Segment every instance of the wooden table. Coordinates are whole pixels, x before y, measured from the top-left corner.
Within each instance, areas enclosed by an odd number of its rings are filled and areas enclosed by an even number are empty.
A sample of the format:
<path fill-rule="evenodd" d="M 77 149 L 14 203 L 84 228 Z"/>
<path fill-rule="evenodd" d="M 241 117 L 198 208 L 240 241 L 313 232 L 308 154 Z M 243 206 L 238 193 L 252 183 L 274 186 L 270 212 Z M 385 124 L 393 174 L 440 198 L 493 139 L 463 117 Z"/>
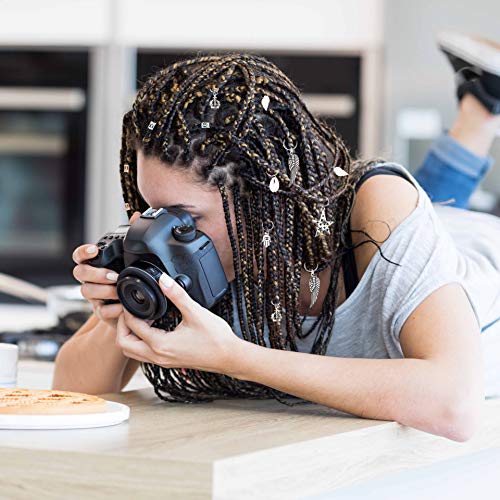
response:
<path fill-rule="evenodd" d="M 105 396 L 107 399 L 127 404 L 132 408 L 129 422 L 107 428 L 55 431 L 0 431 L 0 498 L 124 498 L 187 499 L 212 498 L 225 500 L 303 498 L 403 469 L 413 468 L 500 445 L 500 399 L 486 401 L 482 430 L 466 443 L 458 443 L 390 422 L 355 418 L 320 405 L 285 406 L 273 400 L 223 400 L 198 405 L 165 403 L 157 398 L 151 388 Z"/>

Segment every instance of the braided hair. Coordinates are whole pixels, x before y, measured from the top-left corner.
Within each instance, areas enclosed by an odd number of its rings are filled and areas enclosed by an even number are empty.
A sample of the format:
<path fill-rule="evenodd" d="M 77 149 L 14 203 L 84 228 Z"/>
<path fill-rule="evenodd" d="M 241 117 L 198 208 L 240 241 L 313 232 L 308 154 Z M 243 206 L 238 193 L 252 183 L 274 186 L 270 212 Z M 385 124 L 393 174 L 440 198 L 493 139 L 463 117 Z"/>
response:
<path fill-rule="evenodd" d="M 305 337 L 316 331 L 311 353 L 325 355 L 334 324 L 341 255 L 347 249 L 345 236 L 355 195 L 355 183 L 359 176 L 376 165 L 376 160 L 369 162 L 353 162 L 345 145 L 332 128 L 309 111 L 302 100 L 298 89 L 290 79 L 265 57 L 248 53 L 230 52 L 220 55 L 201 55 L 177 62 L 161 69 L 148 78 L 138 92 L 131 109 L 123 117 L 120 171 L 123 195 L 128 216 L 148 208 L 137 187 L 137 149 L 141 148 L 145 156 L 153 156 L 168 164 L 193 170 L 203 182 L 218 188 L 232 250 L 235 274 L 232 293 L 227 293 L 213 309 L 248 341 L 271 348 L 297 351 L 296 339 Z M 231 397 L 260 398 L 273 397 L 285 404 L 292 404 L 283 399 L 292 396 L 254 382 L 241 380 L 222 374 L 182 368 L 166 368 L 145 362 L 141 367 L 160 398 L 167 401 L 193 403 Z M 302 331 L 303 318 L 299 315 L 299 294 L 301 274 L 304 265 L 319 272 L 331 266 L 331 277 L 321 313 L 307 333 Z M 180 313 L 173 307 L 156 324 L 170 332 L 179 323 Z M 285 143 L 289 149 L 294 144 L 301 163 L 292 182 Z M 316 235 L 315 222 L 323 209 L 331 224 L 329 234 Z M 266 248 L 262 243 L 263 232 L 271 221 L 273 225 L 274 243 Z M 284 308 L 283 323 L 272 321 L 274 304 Z M 208 105 L 213 96 L 209 89 L 218 91 L 219 108 Z M 270 191 L 269 184 L 274 175 L 281 185 L 277 192 Z M 234 231 L 229 214 L 232 203 L 236 222 Z M 270 97 L 267 109 L 261 104 L 264 96 Z M 333 172 L 340 168 L 348 175 L 338 176 Z M 201 127 L 201 122 L 210 122 L 210 128 Z"/>

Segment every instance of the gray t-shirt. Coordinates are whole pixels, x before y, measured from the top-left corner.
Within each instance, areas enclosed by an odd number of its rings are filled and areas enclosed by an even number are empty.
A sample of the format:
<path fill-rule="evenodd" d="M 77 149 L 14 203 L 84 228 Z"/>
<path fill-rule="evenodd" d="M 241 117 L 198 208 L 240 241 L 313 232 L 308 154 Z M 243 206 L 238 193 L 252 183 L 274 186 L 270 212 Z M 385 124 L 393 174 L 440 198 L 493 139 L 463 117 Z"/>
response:
<path fill-rule="evenodd" d="M 333 331 L 326 355 L 341 357 L 364 358 L 404 358 L 399 338 L 402 326 L 415 308 L 434 291 L 448 283 L 460 283 L 465 290 L 481 330 L 486 396 L 500 395 L 500 218 L 492 215 L 433 203 L 418 182 L 406 168 L 396 163 L 383 163 L 382 165 L 402 171 L 418 190 L 419 196 L 416 208 L 396 227 L 380 247 L 386 258 L 401 265 L 397 266 L 383 259 L 377 250 L 353 292 L 336 310 Z M 304 339 L 296 339 L 298 351 L 310 352 L 315 336 L 314 331 Z M 306 318 L 304 324 L 305 331 L 309 330 L 315 318 Z M 443 314 L 453 314 L 453 311 L 443 311 Z"/>

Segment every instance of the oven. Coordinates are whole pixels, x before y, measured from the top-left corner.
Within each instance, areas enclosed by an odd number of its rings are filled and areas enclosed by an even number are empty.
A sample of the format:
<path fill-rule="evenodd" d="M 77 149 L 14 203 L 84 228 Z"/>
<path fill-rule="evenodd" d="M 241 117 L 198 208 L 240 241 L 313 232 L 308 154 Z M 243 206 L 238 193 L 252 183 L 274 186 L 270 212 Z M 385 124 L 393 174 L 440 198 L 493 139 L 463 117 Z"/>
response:
<path fill-rule="evenodd" d="M 70 283 L 74 284 L 72 250 L 83 241 L 85 186 L 88 60 L 88 51 L 48 50 L 0 50 L 0 272 L 24 279 L 42 286 Z M 14 300 L 0 294 L 0 302 L 9 302 Z"/>

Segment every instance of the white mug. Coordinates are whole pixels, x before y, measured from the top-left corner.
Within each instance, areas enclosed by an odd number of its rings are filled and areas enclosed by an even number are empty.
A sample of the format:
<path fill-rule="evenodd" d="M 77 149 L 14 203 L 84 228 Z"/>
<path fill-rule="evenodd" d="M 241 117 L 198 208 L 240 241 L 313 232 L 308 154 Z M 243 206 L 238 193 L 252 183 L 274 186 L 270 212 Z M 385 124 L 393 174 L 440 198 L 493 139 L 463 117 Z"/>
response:
<path fill-rule="evenodd" d="M 16 387 L 17 381 L 18 346 L 14 344 L 0 343 L 0 388 L 5 388 Z"/>

